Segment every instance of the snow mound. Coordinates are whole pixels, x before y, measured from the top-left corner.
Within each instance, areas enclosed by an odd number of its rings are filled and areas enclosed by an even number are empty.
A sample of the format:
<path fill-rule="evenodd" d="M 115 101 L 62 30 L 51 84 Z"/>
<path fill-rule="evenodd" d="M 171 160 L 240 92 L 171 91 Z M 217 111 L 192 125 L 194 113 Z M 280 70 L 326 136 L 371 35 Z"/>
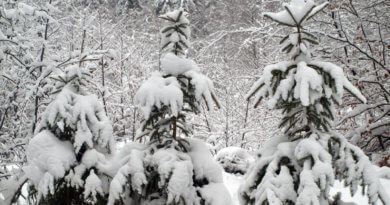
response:
<path fill-rule="evenodd" d="M 225 172 L 230 173 L 234 173 L 245 174 L 250 165 L 253 163 L 254 159 L 248 152 L 248 151 L 242 148 L 238 147 L 227 147 L 225 148 L 220 150 L 215 157 L 219 164 L 224 168 Z"/>

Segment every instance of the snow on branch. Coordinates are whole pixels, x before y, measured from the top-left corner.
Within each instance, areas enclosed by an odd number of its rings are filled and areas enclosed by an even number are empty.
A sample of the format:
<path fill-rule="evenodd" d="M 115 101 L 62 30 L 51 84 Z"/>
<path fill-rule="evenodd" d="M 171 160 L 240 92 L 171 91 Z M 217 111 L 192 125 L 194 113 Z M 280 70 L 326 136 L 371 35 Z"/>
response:
<path fill-rule="evenodd" d="M 300 61 L 296 67 L 294 62 L 282 62 L 275 64 L 266 66 L 262 76 L 251 88 L 246 97 L 249 101 L 251 97 L 255 96 L 255 105 L 257 106 L 263 97 L 264 98 L 270 96 L 269 108 L 275 107 L 276 103 L 279 99 L 286 100 L 290 97 L 294 99 L 299 99 L 304 107 L 312 104 L 321 97 L 331 98 L 335 100 L 338 104 L 342 103 L 343 92 L 344 88 L 362 102 L 365 103 L 366 99 L 357 88 L 355 88 L 345 76 L 341 68 L 331 63 L 318 61 L 310 61 L 307 63 Z M 289 96 L 288 92 L 293 92 L 293 95 Z M 277 80 L 280 80 L 279 85 Z M 328 75 L 321 75 L 325 73 Z"/>
<path fill-rule="evenodd" d="M 172 53 L 168 53 L 162 58 L 161 63 L 162 69 L 164 73 L 169 76 L 171 75 L 176 77 L 179 79 L 183 76 L 189 79 L 191 84 L 195 89 L 195 97 L 198 102 L 204 100 L 208 109 L 210 105 L 214 102 L 218 108 L 220 107 L 218 100 L 215 94 L 213 83 L 208 77 L 199 72 L 199 69 L 197 65 L 193 60 L 182 58 Z"/>
<path fill-rule="evenodd" d="M 283 6 L 285 10 L 277 13 L 266 12 L 265 11 L 264 16 L 270 18 L 275 21 L 281 24 L 288 26 L 294 27 L 302 25 L 305 21 L 309 19 L 324 8 L 328 3 L 326 2 L 320 5 L 316 6 L 314 2 L 311 0 L 304 1 L 302 0 L 294 0 L 289 4 L 284 3 Z"/>
<path fill-rule="evenodd" d="M 180 86 L 176 79 L 177 78 L 172 77 L 164 78 L 161 73 L 155 71 L 148 80 L 144 82 L 137 92 L 135 96 L 136 102 L 140 105 L 144 115 L 144 119 L 149 119 L 150 113 L 154 107 L 160 108 L 164 105 L 168 105 L 171 109 L 171 113 L 176 117 L 183 104 L 183 94 L 180 88 Z"/>

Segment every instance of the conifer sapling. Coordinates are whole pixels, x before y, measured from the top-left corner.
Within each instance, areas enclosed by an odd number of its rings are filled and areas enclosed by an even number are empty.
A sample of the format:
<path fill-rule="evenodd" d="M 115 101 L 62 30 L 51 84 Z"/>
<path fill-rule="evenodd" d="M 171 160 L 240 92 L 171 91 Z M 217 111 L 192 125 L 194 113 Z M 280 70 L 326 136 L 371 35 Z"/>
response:
<path fill-rule="evenodd" d="M 379 197 L 386 205 L 390 202 L 382 188 L 374 167 L 370 162 L 367 156 L 357 147 L 351 144 L 340 134 L 332 130 L 332 124 L 334 117 L 335 111 L 333 102 L 342 103 L 343 91 L 346 90 L 362 102 L 366 102 L 365 98 L 345 77 L 341 68 L 331 63 L 313 60 L 309 49 L 311 44 L 318 44 L 317 38 L 304 27 L 306 22 L 325 7 L 327 3 L 317 5 L 311 0 L 293 0 L 288 4 L 283 4 L 283 11 L 276 13 L 265 13 L 265 16 L 282 25 L 294 28 L 294 32 L 281 39 L 282 51 L 290 54 L 290 60 L 266 66 L 263 75 L 252 87 L 248 94 L 247 99 L 254 98 L 256 108 L 263 98 L 269 98 L 268 107 L 281 110 L 284 115 L 279 125 L 283 130 L 284 135 L 273 139 L 260 151 L 260 157 L 246 176 L 246 181 L 240 188 L 240 200 L 242 204 L 323 204 L 329 201 L 329 189 L 335 179 L 344 181 L 345 185 L 349 187 L 352 194 L 356 193 L 358 186 L 363 186 L 363 190 L 368 196 L 370 203 L 375 203 Z"/>
<path fill-rule="evenodd" d="M 77 66 L 71 66 L 66 68 L 64 72 L 52 78 L 57 82 L 55 86 L 55 99 L 50 103 L 41 117 L 40 123 L 34 136 L 31 140 L 27 150 L 27 158 L 28 164 L 24 169 L 25 172 L 32 185 L 29 196 L 31 198 L 36 198 L 37 203 L 42 204 L 58 204 L 62 203 L 73 204 L 105 204 L 105 195 L 109 193 L 106 184 L 108 184 L 109 179 L 105 173 L 104 165 L 106 161 L 106 157 L 114 151 L 114 144 L 111 125 L 104 111 L 103 107 L 95 96 L 88 94 L 84 88 L 86 85 L 89 74 L 84 69 Z"/>

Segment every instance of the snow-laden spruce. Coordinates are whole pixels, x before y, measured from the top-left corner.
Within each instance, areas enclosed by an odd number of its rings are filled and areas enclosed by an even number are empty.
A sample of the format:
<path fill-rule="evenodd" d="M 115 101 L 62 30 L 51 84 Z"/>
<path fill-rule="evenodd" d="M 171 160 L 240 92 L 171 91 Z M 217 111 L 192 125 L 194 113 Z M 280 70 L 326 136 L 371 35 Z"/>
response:
<path fill-rule="evenodd" d="M 37 197 L 37 203 L 44 204 L 55 204 L 59 203 L 80 204 L 93 204 L 97 202 L 105 201 L 105 195 L 108 194 L 108 187 L 109 179 L 105 173 L 106 158 L 114 151 L 114 144 L 111 124 L 107 117 L 103 108 L 96 96 L 88 94 L 83 88 L 85 85 L 88 73 L 78 66 L 72 66 L 65 69 L 65 72 L 60 74 L 53 78 L 56 82 L 55 99 L 50 103 L 41 117 L 40 123 L 34 136 L 29 143 L 27 150 L 27 165 L 23 169 L 32 186 L 32 191 L 36 189 L 37 196 L 31 191 L 28 197 Z"/>
<path fill-rule="evenodd" d="M 329 189 L 335 179 L 344 181 L 345 185 L 349 187 L 352 194 L 356 193 L 358 186 L 362 185 L 371 203 L 375 203 L 379 198 L 384 204 L 389 204 L 390 200 L 379 183 L 378 173 L 365 154 L 357 147 L 346 141 L 345 137 L 332 130 L 332 126 L 335 110 L 332 101 L 341 104 L 345 89 L 362 102 L 366 102 L 365 98 L 348 80 L 344 75 L 342 68 L 334 64 L 312 59 L 309 48 L 310 44 L 318 44 L 316 37 L 303 28 L 305 22 L 325 7 L 327 3 L 316 5 L 312 0 L 294 0 L 289 4 L 283 4 L 284 11 L 276 13 L 265 13 L 265 16 L 283 25 L 295 27 L 296 31 L 288 35 L 281 40 L 282 50 L 290 54 L 291 60 L 271 65 L 265 67 L 263 75 L 253 86 L 247 96 L 249 101 L 253 96 L 256 108 L 263 98 L 269 98 L 268 104 L 269 108 L 281 109 L 284 115 L 279 125 L 283 129 L 284 135 L 271 140 L 260 153 L 260 157 L 247 173 L 245 182 L 240 188 L 240 200 L 242 204 L 324 204 L 330 202 Z"/>
<path fill-rule="evenodd" d="M 192 112 L 196 113 L 200 112 L 200 103 L 203 100 L 208 108 L 214 103 L 218 106 L 220 106 L 214 93 L 214 89 L 212 81 L 206 76 L 201 73 L 196 63 L 192 60 L 185 58 L 185 48 L 189 47 L 188 39 L 190 34 L 188 21 L 183 10 L 175 10 L 160 17 L 168 22 L 167 26 L 161 30 L 162 40 L 162 49 L 167 51 L 161 60 L 162 72 L 154 72 L 150 78 L 144 82 L 135 95 L 136 103 L 140 105 L 144 115 L 144 119 L 137 134 L 138 137 L 148 136 L 153 145 L 172 146 L 185 150 L 185 144 L 187 142 L 178 135 L 184 135 L 188 136 L 192 131 L 185 123 L 185 112 Z"/>
<path fill-rule="evenodd" d="M 189 47 L 188 39 L 190 35 L 188 21 L 183 10 L 176 10 L 160 17 L 168 21 L 168 25 L 161 30 L 162 38 L 162 46 L 167 52 L 161 60 L 162 71 L 153 73 L 151 77 L 143 83 L 137 92 L 135 98 L 143 113 L 144 117 L 136 136 L 146 138 L 148 142 L 147 146 L 143 147 L 137 145 L 132 147 L 127 153 L 111 183 L 108 204 L 202 204 L 227 205 L 231 203 L 229 193 L 223 184 L 222 175 L 222 169 L 214 160 L 206 145 L 202 141 L 186 138 L 193 132 L 186 124 L 186 114 L 190 112 L 199 112 L 199 106 L 203 99 L 208 108 L 214 102 L 218 107 L 218 102 L 215 96 L 212 81 L 206 76 L 201 74 L 195 62 L 185 57 L 186 52 L 185 48 Z"/>

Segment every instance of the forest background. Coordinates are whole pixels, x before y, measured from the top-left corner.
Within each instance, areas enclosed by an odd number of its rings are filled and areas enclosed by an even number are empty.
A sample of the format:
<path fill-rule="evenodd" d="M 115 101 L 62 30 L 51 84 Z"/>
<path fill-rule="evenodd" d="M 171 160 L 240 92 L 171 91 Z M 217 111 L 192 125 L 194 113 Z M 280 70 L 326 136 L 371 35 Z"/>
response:
<path fill-rule="evenodd" d="M 21 1 L 1 0 L 0 5 L 0 88 L 0 180 L 13 175 L 9 165 L 21 166 L 26 162 L 25 149 L 35 130 L 40 115 L 52 100 L 50 74 L 56 70 L 72 64 L 79 64 L 89 69 L 92 74 L 89 90 L 97 95 L 114 127 L 115 140 L 120 141 L 136 141 L 136 132 L 142 117 L 141 111 L 135 105 L 134 96 L 140 85 L 154 71 L 160 69 L 160 31 L 163 22 L 157 17 L 176 6 L 175 0 L 144 1 L 138 0 L 113 0 L 109 1 L 77 0 L 25 0 Z M 263 104 L 254 110 L 252 101 L 246 101 L 245 96 L 252 84 L 261 76 L 264 66 L 280 61 L 284 57 L 279 50 L 279 42 L 287 30 L 264 18 L 262 14 L 266 11 L 277 11 L 283 1 L 273 0 L 197 0 L 190 2 L 184 1 L 191 27 L 191 47 L 188 56 L 196 61 L 202 72 L 212 79 L 221 105 L 220 109 L 207 111 L 187 117 L 194 132 L 194 137 L 203 139 L 216 151 L 229 146 L 239 146 L 254 152 L 271 137 L 279 134 L 278 124 L 281 114 L 270 110 Z M 358 88 L 368 100 L 367 104 L 362 104 L 346 93 L 334 126 L 355 144 L 359 145 L 378 165 L 390 166 L 390 92 L 390 68 L 388 64 L 390 57 L 390 2 L 385 0 L 329 1 L 330 5 L 314 18 L 315 23 L 307 27 L 319 37 L 320 43 L 313 52 L 342 67 L 348 78 Z M 13 13 L 5 12 L 15 8 Z"/>

